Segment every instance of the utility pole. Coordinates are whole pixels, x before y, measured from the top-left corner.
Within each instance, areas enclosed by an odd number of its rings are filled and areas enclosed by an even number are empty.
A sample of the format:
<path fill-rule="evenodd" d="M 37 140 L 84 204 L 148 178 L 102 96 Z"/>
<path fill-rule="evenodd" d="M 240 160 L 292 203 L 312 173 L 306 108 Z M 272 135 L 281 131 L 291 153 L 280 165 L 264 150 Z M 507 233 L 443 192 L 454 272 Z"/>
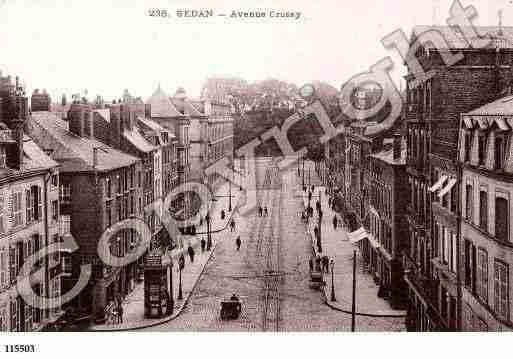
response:
<path fill-rule="evenodd" d="M 354 250 L 353 257 L 353 277 L 352 306 L 351 332 L 355 332 L 355 325 L 356 305 L 355 299 L 356 293 L 356 250 Z"/>

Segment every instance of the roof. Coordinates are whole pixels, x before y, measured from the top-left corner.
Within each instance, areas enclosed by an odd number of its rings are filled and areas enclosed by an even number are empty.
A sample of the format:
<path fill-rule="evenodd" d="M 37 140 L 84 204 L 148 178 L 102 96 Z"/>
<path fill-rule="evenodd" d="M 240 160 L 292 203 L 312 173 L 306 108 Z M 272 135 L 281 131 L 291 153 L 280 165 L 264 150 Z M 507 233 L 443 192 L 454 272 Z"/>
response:
<path fill-rule="evenodd" d="M 105 121 L 110 123 L 110 109 L 94 109 L 93 112 L 99 114 Z"/>
<path fill-rule="evenodd" d="M 132 129 L 134 130 L 128 131 L 130 130 L 125 130 L 123 133 L 123 137 L 128 141 L 140 151 L 146 153 L 150 152 L 156 149 L 158 147 L 156 147 L 146 140 L 142 134 L 141 134 L 137 128 Z"/>
<path fill-rule="evenodd" d="M 52 112 L 41 111 L 32 113 L 33 134 L 34 141 L 40 146 L 44 148 L 50 148 L 53 150 L 51 157 L 61 165 L 60 172 L 77 172 L 104 171 L 110 171 L 119 168 L 129 166 L 139 161 L 139 159 L 135 157 L 115 149 L 97 140 L 78 136 L 68 130 L 68 123 L 62 120 Z M 94 168 L 93 157 L 96 148 L 97 156 L 97 164 Z"/>
<path fill-rule="evenodd" d="M 171 140 L 176 139 L 176 136 L 169 129 L 165 128 L 159 124 L 155 121 L 151 120 L 151 119 L 140 116 L 137 116 L 138 121 L 139 121 L 147 127 L 158 134 L 158 133 L 162 132 L 166 132 L 168 133 Z"/>
<path fill-rule="evenodd" d="M 469 112 L 465 113 L 465 115 L 513 115 L 513 95 L 510 95 L 497 100 L 482 106 Z"/>
<path fill-rule="evenodd" d="M 404 138 L 402 138 L 401 141 L 401 154 L 399 159 L 395 160 L 393 157 L 393 147 L 390 148 L 370 155 L 370 157 L 384 161 L 386 163 L 394 165 L 402 165 L 406 164 L 407 149 L 406 142 Z"/>
<path fill-rule="evenodd" d="M 59 164 L 48 156 L 28 135 L 24 135 L 23 142 L 23 152 L 24 156 L 23 158 L 22 169 L 26 169 L 51 168 L 59 166 Z"/>
<path fill-rule="evenodd" d="M 475 26 L 465 32 L 467 34 L 475 30 L 479 36 L 490 36 L 494 40 L 486 47 L 491 48 L 499 47 L 504 48 L 513 48 L 513 27 L 503 26 Z M 469 45 L 463 35 L 458 28 L 459 27 L 423 25 L 418 25 L 413 28 L 412 33 L 413 36 L 418 37 L 425 32 L 434 30 L 440 33 L 447 42 L 450 48 L 459 49 L 469 48 Z M 431 42 L 426 42 L 424 46 L 429 49 L 436 48 L 445 48 L 448 46 L 442 42 L 435 44 Z M 477 38 L 468 38 L 468 40 L 472 42 L 479 39 Z"/>
<path fill-rule="evenodd" d="M 147 102 L 151 107 L 151 117 L 179 117 L 183 115 L 175 106 L 166 93 L 159 87 L 147 101 Z"/>

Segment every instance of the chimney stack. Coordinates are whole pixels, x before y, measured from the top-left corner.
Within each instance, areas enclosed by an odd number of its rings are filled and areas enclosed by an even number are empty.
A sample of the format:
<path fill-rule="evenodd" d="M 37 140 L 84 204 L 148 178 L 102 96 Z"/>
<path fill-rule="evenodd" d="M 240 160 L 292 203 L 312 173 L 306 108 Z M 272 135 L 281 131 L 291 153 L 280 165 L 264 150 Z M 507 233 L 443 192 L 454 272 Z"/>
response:
<path fill-rule="evenodd" d="M 393 143 L 393 159 L 396 160 L 400 160 L 401 158 L 401 148 L 402 138 L 401 134 L 397 133 L 398 134 L 394 134 Z"/>
<path fill-rule="evenodd" d="M 91 108 L 91 105 L 87 104 L 77 103 L 73 103 L 70 107 L 68 114 L 69 122 L 69 131 L 80 137 L 94 138 L 93 119 Z"/>

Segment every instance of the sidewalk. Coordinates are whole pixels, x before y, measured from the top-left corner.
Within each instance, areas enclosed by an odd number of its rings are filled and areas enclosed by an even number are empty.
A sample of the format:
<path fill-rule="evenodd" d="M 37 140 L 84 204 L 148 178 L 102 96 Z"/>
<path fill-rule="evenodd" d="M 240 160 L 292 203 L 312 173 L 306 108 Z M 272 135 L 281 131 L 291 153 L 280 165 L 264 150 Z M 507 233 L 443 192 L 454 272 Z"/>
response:
<path fill-rule="evenodd" d="M 212 236 L 212 249 L 201 254 L 201 238 L 206 238 L 207 234 L 200 234 L 195 236 L 189 235 L 184 236 L 184 247 L 173 250 L 171 254 L 175 263 L 177 263 L 179 256 L 184 252 L 185 262 L 185 267 L 182 272 L 182 289 L 183 299 L 178 301 L 179 277 L 178 265 L 173 265 L 172 271 L 174 307 L 173 314 L 169 316 L 161 318 L 149 319 L 144 317 L 144 281 L 137 285 L 135 289 L 123 300 L 123 324 L 115 324 L 108 320 L 105 324 L 91 326 L 88 330 L 95 331 L 121 331 L 146 328 L 169 322 L 179 316 L 186 304 L 201 276 L 217 245 L 214 233 Z M 244 192 L 240 191 L 232 185 L 232 212 L 228 212 L 229 197 L 218 197 L 210 210 L 212 230 L 215 231 L 225 228 L 228 232 L 222 235 L 224 240 L 236 235 L 230 233 L 227 227 L 240 199 Z M 191 263 L 187 252 L 188 242 L 195 250 L 194 262 Z M 228 182 L 220 187 L 216 194 L 222 196 L 228 194 Z M 206 222 L 200 226 L 196 226 L 198 232 L 206 232 Z M 220 212 L 224 209 L 226 213 L 225 219 L 221 221 Z"/>
<path fill-rule="evenodd" d="M 314 216 L 310 219 L 306 229 L 312 242 L 313 251 L 321 256 L 325 255 L 334 260 L 334 282 L 336 302 L 331 302 L 331 284 L 332 277 L 331 272 L 323 274 L 326 284 L 324 288 L 324 294 L 327 304 L 334 309 L 351 313 L 352 295 L 353 251 L 359 248 L 350 243 L 347 236 L 347 229 L 339 226 L 344 223 L 338 214 L 328 207 L 328 198 L 325 194 L 325 187 L 317 186 L 312 196 L 311 205 L 314 209 Z M 359 254 L 357 252 L 356 285 L 356 315 L 379 317 L 402 317 L 406 315 L 406 310 L 392 310 L 387 301 L 377 296 L 378 287 L 365 269 Z M 321 245 L 323 253 L 318 253 L 314 235 L 314 228 L 319 221 L 315 204 L 321 193 L 321 208 L 323 212 L 321 227 Z M 304 207 L 308 207 L 308 192 L 301 191 L 301 177 L 298 181 L 298 196 L 302 195 Z M 336 214 L 338 218 L 338 228 L 334 229 L 332 221 Z M 311 183 L 318 183 L 317 174 L 311 176 L 317 179 Z"/>

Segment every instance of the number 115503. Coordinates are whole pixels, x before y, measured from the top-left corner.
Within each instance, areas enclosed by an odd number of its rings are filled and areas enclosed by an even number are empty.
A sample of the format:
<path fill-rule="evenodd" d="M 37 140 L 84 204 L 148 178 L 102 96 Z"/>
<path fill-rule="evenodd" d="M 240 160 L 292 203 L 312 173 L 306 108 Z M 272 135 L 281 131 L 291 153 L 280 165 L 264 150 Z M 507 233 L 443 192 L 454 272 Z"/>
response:
<path fill-rule="evenodd" d="M 12 353 L 31 352 L 35 352 L 35 345 L 27 344 L 23 345 L 4 345 L 5 351 L 7 353 Z"/>

